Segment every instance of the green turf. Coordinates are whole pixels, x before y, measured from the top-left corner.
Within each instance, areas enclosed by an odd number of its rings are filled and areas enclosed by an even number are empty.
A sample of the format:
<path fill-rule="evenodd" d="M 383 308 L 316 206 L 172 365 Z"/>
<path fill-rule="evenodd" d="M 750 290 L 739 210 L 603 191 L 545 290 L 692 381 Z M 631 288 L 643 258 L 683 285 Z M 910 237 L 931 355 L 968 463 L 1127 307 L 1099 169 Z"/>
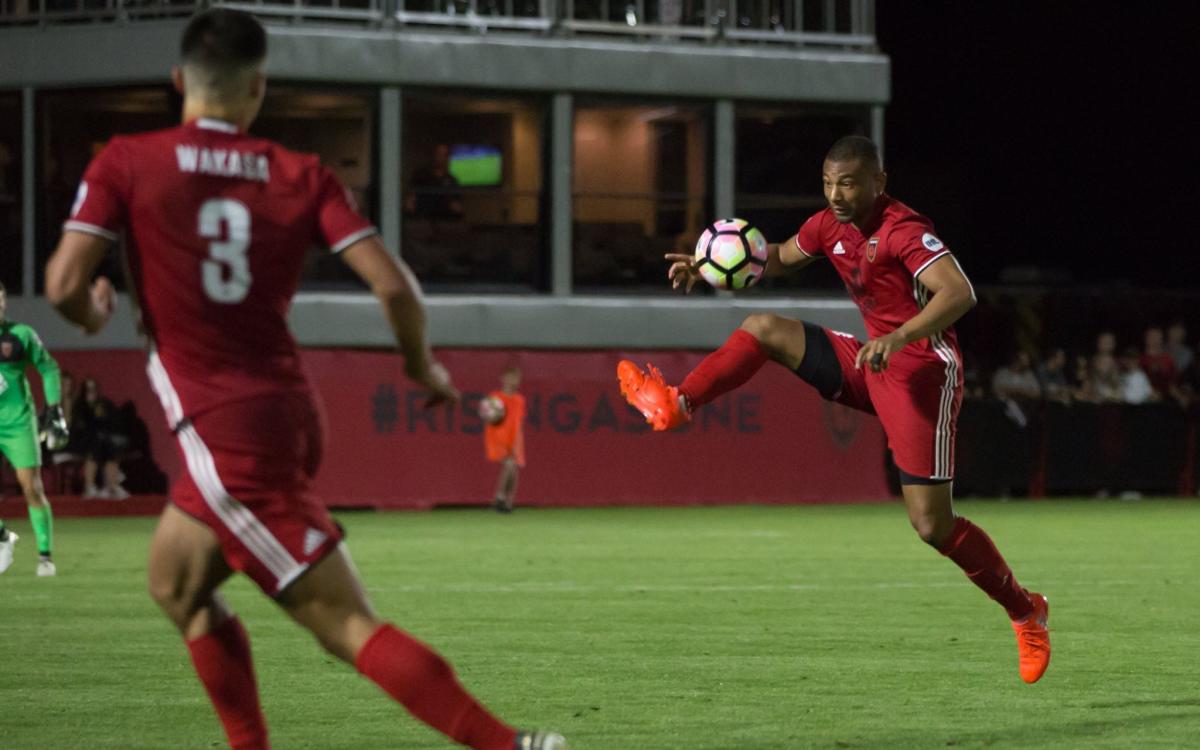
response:
<path fill-rule="evenodd" d="M 507 518 L 480 511 L 342 515 L 349 542 L 379 610 L 436 646 L 455 663 L 464 681 L 510 722 L 563 730 L 580 750 L 789 750 L 793 748 L 1173 748 L 1200 747 L 1200 590 L 1200 505 L 1196 501 L 960 503 L 961 510 L 990 532 L 1024 584 L 1049 594 L 1055 651 L 1049 673 L 1034 687 L 1019 682 L 1013 635 L 1002 612 L 911 532 L 899 505 L 521 511 Z M 35 579 L 31 535 L 20 545 L 17 564 L 0 579 L 0 749 L 41 750 L 64 748 L 221 748 L 221 734 L 175 634 L 144 595 L 144 560 L 151 519 L 59 519 L 57 580 Z M 251 633 L 276 750 L 447 749 L 448 744 L 401 713 L 376 688 L 324 654 L 244 581 L 235 580 L 227 592 Z"/>

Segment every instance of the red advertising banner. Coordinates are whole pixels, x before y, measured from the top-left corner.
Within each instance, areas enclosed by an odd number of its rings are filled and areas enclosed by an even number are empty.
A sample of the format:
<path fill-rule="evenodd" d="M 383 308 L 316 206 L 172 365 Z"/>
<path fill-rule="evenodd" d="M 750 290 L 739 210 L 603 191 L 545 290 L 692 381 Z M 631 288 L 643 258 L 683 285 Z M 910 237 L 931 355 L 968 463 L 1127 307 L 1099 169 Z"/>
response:
<path fill-rule="evenodd" d="M 497 467 L 485 461 L 481 421 L 475 412 L 482 396 L 497 387 L 501 370 L 514 363 L 522 369 L 528 409 L 526 440 L 528 465 L 520 475 L 519 505 L 571 505 L 853 502 L 887 499 L 883 434 L 877 419 L 821 400 L 812 389 L 785 370 L 770 364 L 742 388 L 701 409 L 684 431 L 655 434 L 621 398 L 614 375 L 621 358 L 655 362 L 672 382 L 681 379 L 703 356 L 693 352 L 541 351 L 523 350 L 443 350 L 438 353 L 465 395 L 457 407 L 423 410 L 424 394 L 403 378 L 400 357 L 390 353 L 350 350 L 309 350 L 304 358 L 326 409 L 328 436 L 324 463 L 317 479 L 317 491 L 330 505 L 407 507 L 490 502 Z M 131 398 L 150 429 L 155 459 L 171 477 L 180 469 L 177 453 L 143 371 L 143 354 L 135 351 L 59 352 L 59 363 L 78 377 L 96 376 L 107 396 L 118 402 Z"/>

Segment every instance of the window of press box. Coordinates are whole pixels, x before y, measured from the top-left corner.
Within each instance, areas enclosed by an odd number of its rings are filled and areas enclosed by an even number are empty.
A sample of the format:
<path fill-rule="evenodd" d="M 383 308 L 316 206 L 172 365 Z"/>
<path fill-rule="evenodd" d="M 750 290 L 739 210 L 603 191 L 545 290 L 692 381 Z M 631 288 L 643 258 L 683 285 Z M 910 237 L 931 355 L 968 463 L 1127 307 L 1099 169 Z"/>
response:
<path fill-rule="evenodd" d="M 167 84 L 136 87 L 42 91 L 36 97 L 37 166 L 36 229 L 35 237 L 36 277 L 37 292 L 42 293 L 45 264 L 58 243 L 62 224 L 69 214 L 80 181 L 90 161 L 114 135 L 142 132 L 167 127 L 178 122 L 179 98 Z M 98 273 L 111 278 L 118 289 L 124 290 L 125 281 L 118 249 L 114 248 L 100 266 Z"/>
<path fill-rule="evenodd" d="M 771 243 L 783 242 L 795 234 L 807 218 L 825 207 L 821 176 L 824 156 L 835 141 L 844 135 L 869 135 L 869 111 L 864 108 L 853 110 L 834 110 L 791 105 L 738 104 L 735 111 L 735 214 L 759 228 Z M 745 293 L 750 294 L 792 294 L 809 290 L 820 292 L 842 289 L 843 284 L 828 262 L 819 261 L 791 274 L 765 281 Z"/>
<path fill-rule="evenodd" d="M 167 85 L 40 92 L 37 99 L 38 149 L 39 154 L 36 249 L 39 293 L 43 288 L 42 274 L 46 261 L 56 245 L 79 182 L 89 162 L 114 135 L 138 133 L 179 124 L 182 99 Z M 375 199 L 373 145 L 375 97 L 365 93 L 332 93 L 296 87 L 271 85 L 257 120 L 250 128 L 251 134 L 276 140 L 287 148 L 314 153 L 344 181 L 366 215 L 376 221 L 373 204 Z M 304 274 L 305 284 L 321 286 L 349 286 L 357 282 L 339 259 L 315 248 L 309 252 Z M 126 285 L 118 250 L 114 249 L 98 272 L 111 278 L 120 290 Z"/>
<path fill-rule="evenodd" d="M 22 188 L 22 108 L 20 92 L 0 92 L 0 281 L 9 294 L 20 294 L 23 290 Z"/>
<path fill-rule="evenodd" d="M 377 173 L 375 153 L 377 110 L 377 97 L 373 91 L 331 90 L 322 88 L 272 84 L 268 87 L 262 110 L 250 130 L 252 134 L 273 140 L 292 150 L 318 155 L 323 165 L 329 168 L 348 189 L 361 213 L 375 223 L 379 223 Z M 338 255 L 329 254 L 325 248 L 316 248 L 308 254 L 302 280 L 304 289 L 362 289 L 362 283 Z"/>
<path fill-rule="evenodd" d="M 543 98 L 496 95 L 468 95 L 433 92 L 407 92 L 402 103 L 401 191 L 403 208 L 401 254 L 430 292 L 518 293 L 548 289 L 549 262 L 545 156 L 548 108 Z"/>
<path fill-rule="evenodd" d="M 669 252 L 691 252 L 702 229 L 710 220 L 711 108 L 705 105 L 670 102 L 636 103 L 580 101 L 574 115 L 573 213 L 573 269 L 575 289 L 583 293 L 670 293 L 663 256 Z"/>

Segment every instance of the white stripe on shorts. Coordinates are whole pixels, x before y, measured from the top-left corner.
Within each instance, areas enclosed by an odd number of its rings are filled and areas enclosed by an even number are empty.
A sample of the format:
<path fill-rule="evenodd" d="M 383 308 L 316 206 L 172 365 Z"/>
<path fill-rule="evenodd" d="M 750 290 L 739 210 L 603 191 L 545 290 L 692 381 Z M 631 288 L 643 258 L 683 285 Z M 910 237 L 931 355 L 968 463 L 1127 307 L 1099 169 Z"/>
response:
<path fill-rule="evenodd" d="M 953 448 L 952 425 L 953 406 L 958 366 L 953 350 L 948 346 L 938 333 L 930 338 L 934 351 L 946 364 L 946 378 L 942 388 L 934 441 L 934 463 L 932 479 L 951 479 L 953 474 L 952 457 Z"/>
<path fill-rule="evenodd" d="M 218 474 L 212 454 L 192 425 L 184 421 L 184 413 L 180 399 L 171 382 L 168 372 L 155 350 L 151 348 L 147 369 L 153 387 L 161 400 L 171 428 L 177 432 L 189 473 L 210 510 L 234 535 L 276 578 L 276 591 L 280 590 L 304 571 L 308 566 L 295 560 L 283 545 L 255 515 L 227 491 Z"/>
<path fill-rule="evenodd" d="M 941 390 L 938 416 L 935 427 L 933 454 L 934 458 L 933 473 L 929 478 L 935 480 L 951 480 L 953 472 L 953 450 L 952 421 L 954 394 L 957 377 L 958 362 L 953 351 L 945 342 L 940 333 L 932 335 L 929 340 L 934 351 L 945 364 L 946 377 Z M 929 301 L 928 289 L 914 277 L 913 284 L 913 294 L 919 308 L 923 309 Z"/>
<path fill-rule="evenodd" d="M 285 548 L 250 510 L 243 505 L 226 490 L 217 473 L 213 456 L 193 426 L 186 423 L 179 431 L 179 439 L 184 452 L 189 472 L 208 506 L 220 520 L 272 574 L 277 579 L 277 588 L 280 582 L 293 579 L 307 566 L 295 560 Z"/>

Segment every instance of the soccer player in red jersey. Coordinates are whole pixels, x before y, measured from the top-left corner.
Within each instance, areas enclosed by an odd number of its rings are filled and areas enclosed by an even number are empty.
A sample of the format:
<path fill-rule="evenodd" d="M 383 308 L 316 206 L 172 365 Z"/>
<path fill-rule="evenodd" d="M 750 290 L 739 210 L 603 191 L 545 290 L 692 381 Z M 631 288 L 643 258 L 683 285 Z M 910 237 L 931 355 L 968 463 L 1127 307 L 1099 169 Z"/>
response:
<path fill-rule="evenodd" d="M 633 362 L 622 361 L 617 369 L 622 392 L 658 431 L 687 423 L 692 411 L 746 382 L 770 359 L 782 365 L 816 388 L 823 397 L 880 417 L 901 476 L 902 493 L 912 525 L 922 539 L 960 566 L 971 581 L 1006 609 L 1017 634 L 1020 676 L 1030 684 L 1041 678 L 1050 659 L 1046 597 L 1023 589 L 988 536 L 970 521 L 955 514 L 952 502 L 954 439 L 963 386 L 962 361 L 952 324 L 975 304 L 974 291 L 951 252 L 937 236 L 931 222 L 884 192 L 886 178 L 876 146 L 868 139 L 854 135 L 835 142 L 823 164 L 824 193 L 829 206 L 806 221 L 795 236 L 780 245 L 770 245 L 766 276 L 776 276 L 826 258 L 833 264 L 864 317 L 870 339 L 864 344 L 847 334 L 770 314 L 751 314 L 723 346 L 700 363 L 677 388 L 666 384 L 656 367 L 644 373 Z M 669 253 L 671 284 L 689 291 L 700 277 L 693 256 Z"/>
<path fill-rule="evenodd" d="M 364 279 L 380 302 L 404 356 L 404 373 L 431 393 L 429 405 L 456 401 L 460 396 L 428 347 L 420 287 L 406 265 L 387 252 L 372 226 L 356 212 L 344 187 L 317 159 L 246 134 L 259 110 L 265 90 L 266 33 L 252 15 L 218 8 L 194 16 L 183 34 L 181 64 L 173 72 L 174 85 L 184 96 L 182 126 L 112 140 L 88 167 L 62 238 L 47 268 L 46 295 L 64 316 L 93 334 L 107 324 L 116 298 L 107 278 L 91 283 L 94 270 L 122 231 L 126 232 L 129 273 L 149 347 L 148 374 L 182 450 L 186 471 L 175 483 L 151 544 L 149 591 L 186 640 L 192 661 L 234 749 L 258 750 L 269 746 L 246 632 L 217 590 L 237 570 L 247 575 L 330 653 L 352 665 L 417 717 L 456 742 L 478 750 L 559 750 L 566 742 L 554 732 L 519 732 L 491 715 L 457 680 L 450 665 L 426 645 L 382 619 L 373 609 L 342 542 L 342 531 L 309 489 L 322 452 L 323 431 L 317 403 L 285 319 L 311 245 L 326 245 Z"/>

